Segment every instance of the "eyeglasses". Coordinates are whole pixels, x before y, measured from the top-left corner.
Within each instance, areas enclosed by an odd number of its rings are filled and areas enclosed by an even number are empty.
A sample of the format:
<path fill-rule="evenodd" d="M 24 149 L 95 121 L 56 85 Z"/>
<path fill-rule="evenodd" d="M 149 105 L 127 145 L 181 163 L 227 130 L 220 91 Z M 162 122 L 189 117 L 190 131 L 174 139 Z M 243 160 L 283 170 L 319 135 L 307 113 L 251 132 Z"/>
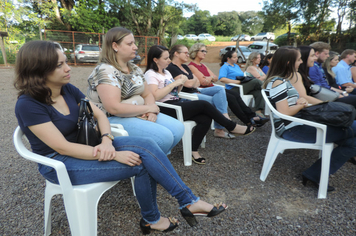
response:
<path fill-rule="evenodd" d="M 207 53 L 209 51 L 205 50 L 198 50 L 203 53 Z"/>
<path fill-rule="evenodd" d="M 189 55 L 189 52 L 177 52 L 179 53 L 183 53 L 187 55 Z"/>

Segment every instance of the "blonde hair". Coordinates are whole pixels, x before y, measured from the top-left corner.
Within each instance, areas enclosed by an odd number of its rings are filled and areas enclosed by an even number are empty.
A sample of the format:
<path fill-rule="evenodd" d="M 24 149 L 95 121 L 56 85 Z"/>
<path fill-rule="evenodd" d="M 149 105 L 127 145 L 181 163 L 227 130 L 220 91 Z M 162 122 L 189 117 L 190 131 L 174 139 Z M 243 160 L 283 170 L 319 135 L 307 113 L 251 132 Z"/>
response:
<path fill-rule="evenodd" d="M 330 64 L 331 60 L 333 60 L 337 55 L 339 58 L 339 54 L 337 52 L 331 51 L 329 54 L 329 56 L 325 61 L 323 64 L 323 66 L 332 77 L 333 78 L 337 77 L 336 76 L 334 72 L 332 70 Z"/>
<path fill-rule="evenodd" d="M 257 56 L 261 54 L 257 52 L 252 52 L 249 56 L 246 62 L 244 70 L 245 72 L 248 67 L 253 65 L 253 61 L 257 58 Z"/>
<path fill-rule="evenodd" d="M 121 68 L 116 59 L 116 53 L 112 47 L 112 43 L 115 42 L 119 45 L 122 42 L 123 38 L 132 33 L 131 31 L 125 28 L 121 27 L 114 27 L 107 32 L 103 41 L 102 47 L 102 51 L 100 55 L 99 62 L 97 63 L 105 63 L 109 64 L 113 66 L 117 69 L 123 72 L 124 72 Z M 130 70 L 132 69 L 132 67 L 131 63 L 127 63 Z"/>
<path fill-rule="evenodd" d="M 202 47 L 206 47 L 206 45 L 202 43 L 197 43 L 192 46 L 191 47 L 189 50 L 189 57 L 194 60 L 196 57 L 197 53 Z"/>

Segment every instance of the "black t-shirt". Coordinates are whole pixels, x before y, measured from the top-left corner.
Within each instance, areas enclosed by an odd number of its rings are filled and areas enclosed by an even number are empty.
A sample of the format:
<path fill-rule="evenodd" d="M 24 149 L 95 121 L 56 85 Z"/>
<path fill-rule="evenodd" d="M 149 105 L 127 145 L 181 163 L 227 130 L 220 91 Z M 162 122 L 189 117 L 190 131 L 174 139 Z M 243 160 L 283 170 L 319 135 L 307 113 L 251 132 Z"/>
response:
<path fill-rule="evenodd" d="M 191 71 L 187 65 L 183 64 L 182 63 L 182 67 L 188 72 L 188 74 L 183 71 L 176 65 L 172 63 L 170 63 L 168 67 L 165 69 L 168 70 L 172 75 L 174 79 L 177 76 L 182 74 L 187 76 L 188 79 L 193 79 L 194 77 Z M 190 88 L 184 87 L 182 88 L 182 92 L 193 93 L 199 93 L 198 89 L 194 88 Z"/>

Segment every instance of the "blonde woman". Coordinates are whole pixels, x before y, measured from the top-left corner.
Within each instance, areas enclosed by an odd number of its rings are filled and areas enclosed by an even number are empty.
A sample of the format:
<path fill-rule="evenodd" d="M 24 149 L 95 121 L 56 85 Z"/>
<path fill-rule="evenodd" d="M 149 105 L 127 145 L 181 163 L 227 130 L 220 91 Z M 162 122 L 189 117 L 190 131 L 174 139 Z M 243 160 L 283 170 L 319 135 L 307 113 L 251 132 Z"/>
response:
<path fill-rule="evenodd" d="M 261 69 L 259 66 L 259 65 L 261 61 L 261 57 L 260 53 L 256 52 L 254 52 L 250 54 L 247 60 L 245 67 L 245 74 L 248 76 L 250 76 L 258 79 L 262 81 L 263 81 L 266 79 L 266 75 Z"/>
<path fill-rule="evenodd" d="M 221 87 L 215 86 L 216 87 L 199 88 L 200 82 L 198 78 L 196 77 L 185 63 L 187 63 L 189 58 L 189 52 L 187 47 L 183 45 L 176 45 L 171 48 L 169 53 L 169 57 L 171 62 L 166 69 L 169 71 L 175 80 L 181 77 L 181 75 L 185 75 L 188 79 L 183 85 L 182 92 L 194 93 L 198 96 L 199 100 L 203 100 L 208 102 L 215 107 L 228 119 L 230 119 L 227 110 L 227 102 L 226 98 L 225 89 Z M 229 133 L 224 131 L 224 127 L 218 123 L 214 122 L 215 131 L 214 132 L 215 137 L 230 139 L 235 138 L 235 136 Z"/>
<path fill-rule="evenodd" d="M 201 88 L 210 87 L 214 86 L 213 82 L 217 82 L 218 78 L 206 65 L 202 63 L 207 53 L 207 47 L 202 43 L 196 43 L 191 47 L 189 51 L 189 55 L 192 60 L 188 65 L 189 68 L 195 76 L 199 79 Z M 260 127 L 266 123 L 270 119 L 260 117 L 247 106 L 246 105 L 238 92 L 226 89 L 225 88 L 226 97 L 228 105 L 231 110 L 243 123 L 247 125 L 251 124 L 255 126 Z"/>
<path fill-rule="evenodd" d="M 135 57 L 137 48 L 133 34 L 126 28 L 116 27 L 109 30 L 105 37 L 99 63 L 88 78 L 89 86 L 87 94 L 91 101 L 107 114 L 110 123 L 121 124 L 128 132 L 130 136 L 140 136 L 152 138 L 159 146 L 165 154 L 168 154 L 173 147 L 179 142 L 183 135 L 184 131 L 184 127 L 182 123 L 171 117 L 161 113 L 157 105 L 155 105 L 155 99 L 148 87 L 141 69 L 129 61 Z"/>

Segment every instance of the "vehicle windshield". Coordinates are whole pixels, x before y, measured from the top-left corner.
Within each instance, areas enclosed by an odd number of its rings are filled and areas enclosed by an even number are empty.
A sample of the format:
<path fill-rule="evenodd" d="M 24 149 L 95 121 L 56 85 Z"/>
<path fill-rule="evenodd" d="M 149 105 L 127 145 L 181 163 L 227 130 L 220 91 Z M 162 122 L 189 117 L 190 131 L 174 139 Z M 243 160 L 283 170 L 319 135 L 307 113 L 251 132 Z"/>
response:
<path fill-rule="evenodd" d="M 82 48 L 82 50 L 87 51 L 99 51 L 99 47 L 94 45 L 84 45 Z"/>

